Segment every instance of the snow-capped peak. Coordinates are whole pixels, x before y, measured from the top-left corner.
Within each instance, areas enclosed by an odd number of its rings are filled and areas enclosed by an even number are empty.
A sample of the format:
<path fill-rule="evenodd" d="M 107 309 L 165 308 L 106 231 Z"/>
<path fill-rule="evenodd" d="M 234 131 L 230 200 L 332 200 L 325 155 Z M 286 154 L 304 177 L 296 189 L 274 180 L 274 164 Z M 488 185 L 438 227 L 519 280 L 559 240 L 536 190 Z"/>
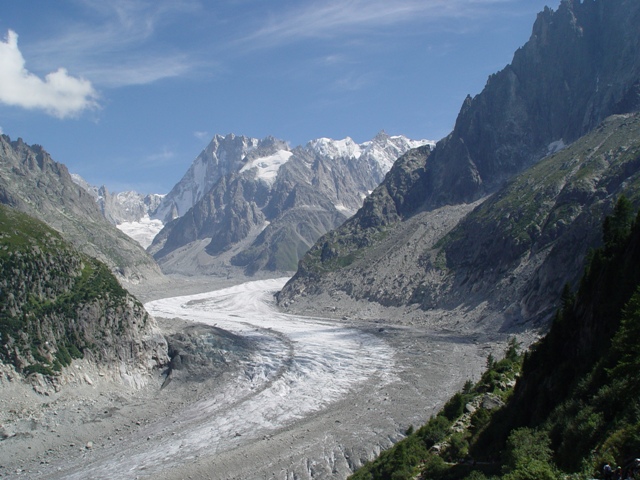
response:
<path fill-rule="evenodd" d="M 349 137 L 341 140 L 335 140 L 323 137 L 311 141 L 307 144 L 307 148 L 316 152 L 319 154 L 333 159 L 342 157 L 343 158 L 359 158 L 362 152 L 360 146 Z"/>
<path fill-rule="evenodd" d="M 372 140 L 359 145 L 362 149 L 362 154 L 366 156 L 373 162 L 377 163 L 384 172 L 388 171 L 396 160 L 408 150 L 426 145 L 435 146 L 435 142 L 426 139 L 418 140 L 412 140 L 402 135 L 390 136 L 381 130 Z"/>
<path fill-rule="evenodd" d="M 288 162 L 296 154 L 285 141 L 270 137 L 259 139 L 230 134 L 225 136 L 215 135 L 209 144 L 194 161 L 188 171 L 163 200 L 152 217 L 166 222 L 183 215 L 210 191 L 213 186 L 223 177 L 234 172 L 240 173 L 254 171 L 259 179 L 273 186 L 281 166 Z M 383 130 L 371 141 L 359 144 L 349 137 L 339 140 L 322 137 L 309 142 L 303 149 L 313 155 L 341 162 L 357 160 L 361 161 L 364 154 L 376 177 L 382 176 L 389 170 L 396 159 L 411 148 L 430 143 L 425 140 L 410 140 L 403 136 L 389 136 Z M 331 169 L 330 165 L 324 167 Z"/>
<path fill-rule="evenodd" d="M 286 142 L 270 137 L 261 139 L 229 134 L 225 136 L 215 135 L 209 144 L 194 161 L 183 177 L 163 200 L 153 216 L 166 222 L 177 216 L 182 216 L 194 205 L 225 175 L 247 169 L 252 165 L 256 166 L 260 165 L 260 160 L 288 150 Z M 273 162 L 284 159 L 282 154 L 275 159 L 262 162 L 270 166 L 260 173 L 266 178 L 276 175 L 268 168 L 274 168 Z"/>
<path fill-rule="evenodd" d="M 397 158 L 409 150 L 415 148 L 425 145 L 429 145 L 434 146 L 436 142 L 427 140 L 413 140 L 401 135 L 391 136 L 381 130 L 372 140 L 358 144 L 352 139 L 349 136 L 342 140 L 335 140 L 324 137 L 311 141 L 307 144 L 306 148 L 320 155 L 333 159 L 341 158 L 350 159 L 359 159 L 364 155 L 372 162 L 378 164 L 381 169 L 385 172 L 389 170 Z"/>

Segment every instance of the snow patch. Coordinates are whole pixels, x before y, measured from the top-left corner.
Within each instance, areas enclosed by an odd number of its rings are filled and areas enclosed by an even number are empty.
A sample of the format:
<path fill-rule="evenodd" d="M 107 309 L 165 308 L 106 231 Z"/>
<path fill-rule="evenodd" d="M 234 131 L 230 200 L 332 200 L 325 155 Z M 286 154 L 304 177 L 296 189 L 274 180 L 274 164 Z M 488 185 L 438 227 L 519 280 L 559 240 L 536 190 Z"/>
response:
<path fill-rule="evenodd" d="M 137 242 L 146 250 L 151 244 L 153 240 L 163 227 L 162 221 L 156 219 L 152 220 L 147 213 L 140 221 L 134 222 L 125 222 L 117 225 L 117 228 Z"/>
<path fill-rule="evenodd" d="M 344 205 L 340 203 L 336 203 L 338 204 L 334 204 L 335 208 L 339 211 L 343 213 L 347 216 L 352 216 L 355 212 Z"/>
<path fill-rule="evenodd" d="M 391 136 L 390 139 L 397 141 L 404 141 L 409 147 L 411 149 L 417 148 L 428 144 L 431 148 L 435 148 L 436 142 L 432 140 L 423 139 L 419 140 L 413 140 L 403 136 Z"/>
<path fill-rule="evenodd" d="M 563 139 L 561 139 L 550 143 L 547 148 L 547 155 L 555 154 L 556 153 L 562 150 L 568 146 L 564 143 Z"/>
<path fill-rule="evenodd" d="M 240 173 L 253 169 L 257 169 L 257 177 L 272 185 L 277 176 L 279 168 L 289 160 L 293 154 L 292 152 L 284 150 L 279 150 L 274 154 L 269 156 L 256 159 L 248 163 L 241 168 Z"/>

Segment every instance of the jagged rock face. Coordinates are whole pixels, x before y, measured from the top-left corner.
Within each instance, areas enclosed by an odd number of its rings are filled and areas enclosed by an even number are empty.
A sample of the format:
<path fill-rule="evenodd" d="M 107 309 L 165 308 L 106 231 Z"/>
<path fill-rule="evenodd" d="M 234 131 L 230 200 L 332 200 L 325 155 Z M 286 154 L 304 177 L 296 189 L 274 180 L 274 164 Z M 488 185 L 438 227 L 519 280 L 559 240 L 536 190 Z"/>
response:
<path fill-rule="evenodd" d="M 248 162 L 256 158 L 267 157 L 279 151 L 288 151 L 290 147 L 284 142 L 269 136 L 263 140 L 230 134 L 226 136 L 216 135 L 209 144 L 196 159 L 183 177 L 162 200 L 152 217 L 162 220 L 165 224 L 178 217 L 182 216 L 209 192 L 216 183 L 226 175 L 237 172 Z"/>
<path fill-rule="evenodd" d="M 0 135 L 0 203 L 7 204 L 41 220 L 60 232 L 81 251 L 106 263 L 121 280 L 135 282 L 145 278 L 161 277 L 161 272 L 152 258 L 136 243 L 107 222 L 99 210 L 93 197 L 85 190 L 74 183 L 67 169 L 63 164 L 53 161 L 47 152 L 39 145 L 29 146 L 20 139 L 13 143 L 7 135 Z"/>
<path fill-rule="evenodd" d="M 636 28 L 640 17 L 640 4 L 625 0 L 606 1 L 563 1 L 556 12 L 548 8 L 538 16 L 530 40 L 515 53 L 512 63 L 489 79 L 480 95 L 465 100 L 452 133 L 440 142 L 429 161 L 422 183 L 426 204 L 431 207 L 474 200 L 493 191 L 506 180 L 546 155 L 550 144 L 562 140 L 566 145 L 590 131 L 609 115 L 634 111 L 640 106 L 640 31 Z"/>
<path fill-rule="evenodd" d="M 261 141 L 243 138 L 237 151 L 242 154 L 246 145 L 255 146 L 241 160 L 233 159 L 235 171 L 222 175 L 217 173 L 212 176 L 218 179 L 210 189 L 186 214 L 167 225 L 157 236 L 149 250 L 168 272 L 167 259 L 172 261 L 171 271 L 175 271 L 180 249 L 199 241 L 207 241 L 205 253 L 209 257 L 226 256 L 230 265 L 241 268 L 250 275 L 260 270 L 279 271 L 290 271 L 295 269 L 299 259 L 319 236 L 342 223 L 361 206 L 363 198 L 376 187 L 397 157 L 412 147 L 426 142 L 412 141 L 400 136 L 389 136 L 382 132 L 369 142 L 357 144 L 349 138 L 339 141 L 322 138 L 291 150 L 283 143 L 270 138 Z M 189 171 L 204 171 L 201 154 Z M 193 262 L 182 262 L 186 270 L 179 273 L 193 273 Z M 191 185 L 190 193 L 204 187 Z M 227 159 L 233 158 L 230 154 L 221 155 L 219 148 L 217 154 Z M 220 144 L 220 136 L 211 143 Z"/>
<path fill-rule="evenodd" d="M 156 332 L 155 324 L 138 301 L 123 289 L 104 264 L 77 251 L 56 232 L 35 219 L 8 207 L 0 205 L 0 354 L 0 361 L 10 364 L 23 374 L 37 373 L 55 376 L 71 363 L 73 358 L 84 358 L 102 366 L 115 366 L 124 373 L 147 372 L 168 362 L 166 340 Z"/>
<path fill-rule="evenodd" d="M 176 379 L 183 379 L 201 381 L 215 377 L 228 370 L 231 366 L 241 364 L 243 358 L 250 354 L 251 346 L 247 339 L 217 328 L 195 323 L 185 328 L 183 332 L 167 335 L 168 351 L 171 360 L 168 366 L 167 373 L 163 386 Z"/>
<path fill-rule="evenodd" d="M 612 182 L 610 186 L 569 176 L 564 186 L 547 185 L 541 176 L 520 187 L 529 194 L 511 196 L 513 203 L 500 214 L 513 219 L 523 211 L 540 210 L 540 217 L 514 239 L 500 216 L 469 217 L 456 232 L 462 239 L 442 247 L 447 229 L 452 227 L 447 217 L 458 217 L 459 206 L 470 205 L 497 191 L 496 198 L 508 190 L 500 190 L 515 176 L 539 162 L 547 153 L 577 140 L 595 128 L 608 115 L 636 111 L 640 105 L 637 88 L 640 83 L 640 4 L 624 0 L 563 1 L 557 11 L 547 9 L 538 16 L 530 41 L 514 55 L 513 63 L 489 79 L 481 95 L 465 100 L 452 133 L 438 143 L 432 152 L 413 152 L 397 162 L 384 181 L 353 218 L 341 228 L 320 239 L 301 261 L 297 274 L 280 294 L 281 305 L 330 291 L 342 291 L 354 298 L 365 298 L 389 305 L 406 305 L 416 303 L 427 309 L 491 303 L 508 326 L 520 321 L 545 318 L 565 281 L 573 281 L 580 272 L 586 247 L 597 242 L 603 212 L 610 208 L 611 200 L 600 199 L 602 188 L 611 196 L 626 190 L 623 183 L 614 188 L 616 175 L 634 186 L 635 165 L 632 158 L 612 161 L 629 148 L 626 137 L 612 134 L 611 152 L 599 150 L 602 178 Z M 565 207 L 577 215 L 559 222 L 553 217 Z M 636 133 L 624 117 L 619 129 L 631 138 Z M 413 243 L 418 233 L 429 237 L 422 252 Z M 579 158 L 593 155 L 596 143 L 574 154 Z M 429 230 L 429 224 L 440 230 L 440 243 Z M 413 256 L 414 266 L 407 264 L 406 256 Z M 543 214 L 550 201 L 553 213 Z M 404 245 L 393 236 L 410 240 Z M 623 173 L 615 171 L 624 163 Z M 597 183 L 597 194 L 590 190 Z M 487 208 L 499 208 L 488 202 Z M 608 123 L 602 129 L 614 128 Z"/>

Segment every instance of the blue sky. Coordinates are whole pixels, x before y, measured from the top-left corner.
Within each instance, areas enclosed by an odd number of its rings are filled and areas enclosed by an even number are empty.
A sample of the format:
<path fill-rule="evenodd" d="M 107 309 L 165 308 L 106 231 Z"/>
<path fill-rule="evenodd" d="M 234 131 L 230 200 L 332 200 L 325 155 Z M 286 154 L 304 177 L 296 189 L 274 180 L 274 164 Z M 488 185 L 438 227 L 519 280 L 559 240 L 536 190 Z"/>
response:
<path fill-rule="evenodd" d="M 465 95 L 480 93 L 489 75 L 509 64 L 516 49 L 527 41 L 537 14 L 546 6 L 556 9 L 560 0 L 61 0 L 0 0 L 0 132 L 44 147 L 52 157 L 94 184 L 105 184 L 112 192 L 132 189 L 145 193 L 167 193 L 214 135 L 231 133 L 261 138 L 271 135 L 297 146 L 319 137 L 339 139 L 349 136 L 359 143 L 371 139 L 378 131 L 437 141 L 450 132 Z"/>

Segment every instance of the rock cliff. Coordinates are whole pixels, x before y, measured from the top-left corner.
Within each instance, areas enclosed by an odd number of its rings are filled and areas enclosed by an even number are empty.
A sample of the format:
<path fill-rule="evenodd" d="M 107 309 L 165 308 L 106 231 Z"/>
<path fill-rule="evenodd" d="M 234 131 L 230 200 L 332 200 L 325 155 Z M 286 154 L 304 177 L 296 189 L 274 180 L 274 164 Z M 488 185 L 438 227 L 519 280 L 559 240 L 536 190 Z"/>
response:
<path fill-rule="evenodd" d="M 472 201 L 494 191 L 515 174 L 530 166 L 549 153 L 549 147 L 557 142 L 569 144 L 590 131 L 610 115 L 636 111 L 640 106 L 640 33 L 636 27 L 640 17 L 640 5 L 630 0 L 588 1 L 564 0 L 556 11 L 546 8 L 537 18 L 529 41 L 515 53 L 511 64 L 489 78 L 483 91 L 474 98 L 468 97 L 463 104 L 451 134 L 439 142 L 422 175 L 412 188 L 421 190 L 426 207 Z"/>

